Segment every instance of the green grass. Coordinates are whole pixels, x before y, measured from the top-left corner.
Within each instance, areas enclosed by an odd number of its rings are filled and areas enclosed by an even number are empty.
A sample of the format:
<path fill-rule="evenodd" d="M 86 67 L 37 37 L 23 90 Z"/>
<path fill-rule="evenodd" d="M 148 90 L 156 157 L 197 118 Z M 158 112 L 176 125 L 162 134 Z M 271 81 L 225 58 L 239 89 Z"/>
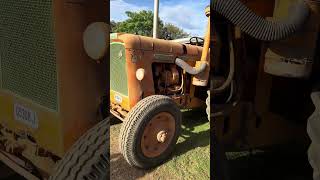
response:
<path fill-rule="evenodd" d="M 210 126 L 208 121 L 206 118 L 206 114 L 198 111 L 184 111 L 183 114 L 184 118 L 183 118 L 181 135 L 178 140 L 174 152 L 167 162 L 154 169 L 148 170 L 144 170 L 130 166 L 124 159 L 120 152 L 118 142 L 119 135 L 121 124 L 112 124 L 110 131 L 110 142 L 111 152 L 110 157 L 111 169 L 111 179 L 117 179 L 122 180 L 137 179 L 142 180 L 146 179 L 165 180 L 178 179 L 176 180 L 185 179 L 200 180 L 205 179 L 209 179 L 210 169 Z"/>
<path fill-rule="evenodd" d="M 189 112 L 184 112 L 184 118 L 181 135 L 176 146 L 173 156 L 169 161 L 155 169 L 157 175 L 156 179 L 209 179 L 210 175 L 210 124 L 203 113 L 193 111 Z"/>

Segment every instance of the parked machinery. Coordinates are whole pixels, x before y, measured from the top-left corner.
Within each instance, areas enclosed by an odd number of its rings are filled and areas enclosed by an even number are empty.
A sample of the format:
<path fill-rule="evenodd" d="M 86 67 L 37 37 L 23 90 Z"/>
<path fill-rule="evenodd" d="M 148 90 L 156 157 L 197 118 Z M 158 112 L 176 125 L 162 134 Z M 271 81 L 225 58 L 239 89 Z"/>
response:
<path fill-rule="evenodd" d="M 180 133 L 182 115 L 179 108 L 197 108 L 206 107 L 205 103 L 207 96 L 210 58 L 209 54 L 210 34 L 210 10 L 208 6 L 206 10 L 206 14 L 208 18 L 208 27 L 203 47 L 192 45 L 183 44 L 171 41 L 151 38 L 136 35 L 119 33 L 111 34 L 110 54 L 110 93 L 111 113 L 115 116 L 124 121 L 122 127 L 120 135 L 120 149 L 128 163 L 134 166 L 142 168 L 149 168 L 157 165 L 166 160 L 172 151 Z"/>
<path fill-rule="evenodd" d="M 83 47 L 83 34 L 89 24 L 98 21 L 106 21 L 108 5 L 106 1 L 95 0 L 91 1 L 75 1 L 57 0 L 37 1 L 33 0 L 25 1 L 8 1 L 0 1 L 0 150 L 0 161 L 27 179 L 45 179 L 49 178 L 58 180 L 71 179 L 105 179 L 109 176 L 108 171 L 109 167 L 107 137 L 109 125 L 106 116 L 102 116 L 100 109 L 105 109 L 109 106 L 105 102 L 108 80 L 107 61 L 102 61 L 98 64 L 88 57 Z M 104 28 L 105 33 L 109 30 Z"/>

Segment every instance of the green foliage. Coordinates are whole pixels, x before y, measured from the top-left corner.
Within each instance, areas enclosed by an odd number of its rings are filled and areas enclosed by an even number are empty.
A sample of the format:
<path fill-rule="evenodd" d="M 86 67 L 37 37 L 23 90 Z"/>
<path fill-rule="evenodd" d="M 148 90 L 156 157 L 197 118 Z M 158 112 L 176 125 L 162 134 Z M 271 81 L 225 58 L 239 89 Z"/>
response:
<path fill-rule="evenodd" d="M 189 36 L 191 35 L 183 31 L 184 30 L 170 23 L 166 23 L 162 29 L 161 31 L 161 35 L 159 35 L 163 38 L 167 39 L 167 38 L 171 39 L 175 39 L 184 38 Z"/>
<path fill-rule="evenodd" d="M 128 16 L 128 19 L 122 22 L 118 22 L 112 21 L 110 22 L 111 26 L 111 32 L 119 32 L 135 34 L 140 35 L 152 37 L 153 25 L 153 12 L 144 10 L 142 11 L 136 12 L 126 11 L 126 15 Z M 159 21 L 158 30 L 159 38 L 166 39 L 174 39 L 187 37 L 190 35 L 181 29 L 170 23 L 168 23 L 164 24 L 162 20 L 159 17 L 158 23 Z"/>
<path fill-rule="evenodd" d="M 122 22 L 115 23 L 115 27 L 112 29 L 114 33 L 115 32 L 121 32 L 134 34 L 148 36 L 152 36 L 153 20 L 153 15 L 152 11 L 147 11 L 143 10 L 143 11 L 136 12 L 126 11 L 126 15 L 128 16 L 128 19 Z M 159 29 L 163 27 L 163 24 L 161 20 L 159 20 Z"/>
<path fill-rule="evenodd" d="M 119 23 L 116 22 L 112 20 L 111 22 L 110 20 L 110 29 L 111 27 L 110 31 L 112 32 L 116 32 L 116 29 Z"/>

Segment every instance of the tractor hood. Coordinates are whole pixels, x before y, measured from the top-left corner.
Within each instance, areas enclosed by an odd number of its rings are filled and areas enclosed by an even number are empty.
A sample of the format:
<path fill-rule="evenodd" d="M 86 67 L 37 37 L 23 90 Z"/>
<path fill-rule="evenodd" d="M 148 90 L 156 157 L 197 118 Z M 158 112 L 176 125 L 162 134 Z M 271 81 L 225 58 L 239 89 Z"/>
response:
<path fill-rule="evenodd" d="M 161 39 L 154 39 L 154 38 L 137 35 L 129 34 L 114 33 L 112 34 L 111 35 L 111 41 L 114 42 L 120 42 L 124 43 L 125 48 L 128 49 L 147 51 L 152 51 L 156 53 L 164 53 L 182 55 L 189 54 L 187 55 L 196 56 L 200 54 L 201 54 L 202 48 L 200 47 L 189 45 L 184 45 L 180 43 Z"/>

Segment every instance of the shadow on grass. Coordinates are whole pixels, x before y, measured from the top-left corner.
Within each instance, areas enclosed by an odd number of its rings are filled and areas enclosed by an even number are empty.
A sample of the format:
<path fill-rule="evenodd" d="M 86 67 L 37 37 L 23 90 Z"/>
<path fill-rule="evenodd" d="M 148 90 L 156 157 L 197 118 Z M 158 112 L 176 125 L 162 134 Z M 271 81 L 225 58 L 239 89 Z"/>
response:
<path fill-rule="evenodd" d="M 206 115 L 203 111 L 198 110 L 194 110 L 192 111 L 183 112 L 183 119 L 182 124 L 183 128 L 181 130 L 180 139 L 183 139 L 182 141 L 180 140 L 179 141 L 176 145 L 175 151 L 173 152 L 173 156 L 178 156 L 182 155 L 195 148 L 208 146 L 210 143 L 210 128 L 204 127 L 205 128 L 200 128 L 198 127 L 208 122 Z"/>

